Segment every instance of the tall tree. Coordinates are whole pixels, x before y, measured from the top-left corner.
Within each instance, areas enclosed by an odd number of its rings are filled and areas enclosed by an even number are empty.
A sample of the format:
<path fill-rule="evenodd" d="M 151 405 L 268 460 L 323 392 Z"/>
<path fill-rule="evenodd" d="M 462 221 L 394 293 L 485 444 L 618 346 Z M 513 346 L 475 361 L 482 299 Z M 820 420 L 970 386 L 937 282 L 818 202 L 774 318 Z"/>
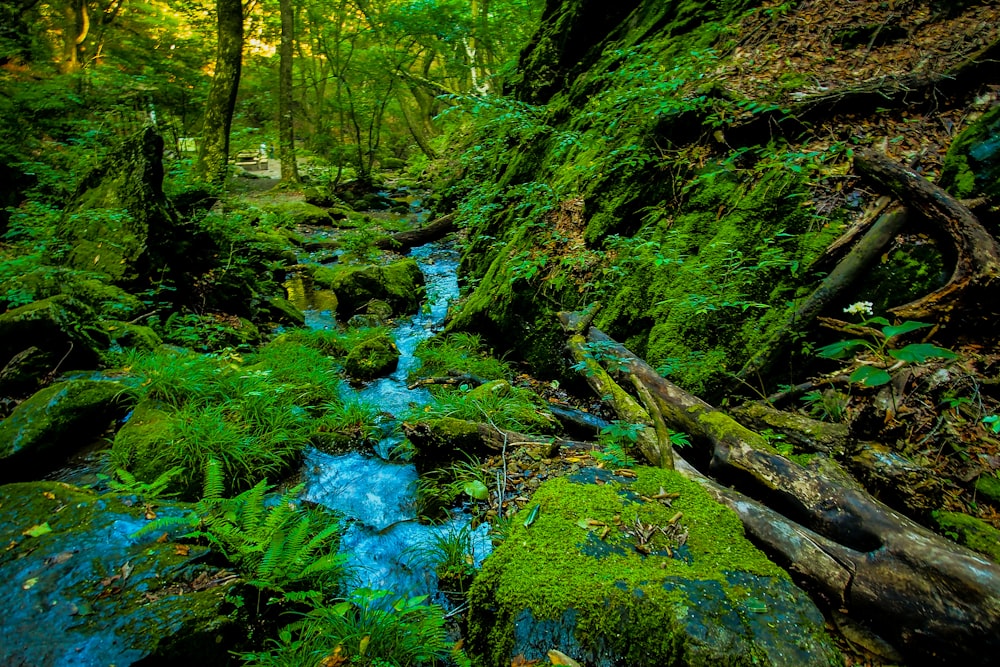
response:
<path fill-rule="evenodd" d="M 292 85 L 294 38 L 294 9 L 292 0 L 280 0 L 280 13 L 281 31 L 279 55 L 280 60 L 279 69 L 279 154 L 281 165 L 281 181 L 296 183 L 300 181 L 296 161 Z"/>
<path fill-rule="evenodd" d="M 216 65 L 205 108 L 201 145 L 195 172 L 201 177 L 214 184 L 222 184 L 226 178 L 228 160 L 230 132 L 241 72 L 243 41 L 243 9 L 242 0 L 217 0 L 218 38 Z"/>

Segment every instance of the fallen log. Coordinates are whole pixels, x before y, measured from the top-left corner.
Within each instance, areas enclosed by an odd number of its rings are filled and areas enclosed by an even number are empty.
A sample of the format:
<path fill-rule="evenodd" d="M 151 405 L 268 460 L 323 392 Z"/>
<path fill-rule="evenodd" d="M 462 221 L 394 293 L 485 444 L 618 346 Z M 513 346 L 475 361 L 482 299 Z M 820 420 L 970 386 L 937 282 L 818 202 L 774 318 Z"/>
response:
<path fill-rule="evenodd" d="M 760 435 L 746 428 L 732 418 L 658 375 L 651 367 L 598 329 L 589 327 L 585 340 L 601 345 L 602 357 L 614 356 L 622 374 L 642 384 L 655 398 L 668 426 L 688 433 L 692 442 L 709 455 L 708 474 L 756 501 L 754 507 L 739 513 L 749 532 L 757 536 L 764 548 L 793 563 L 803 584 L 845 608 L 852 619 L 869 627 L 908 658 L 924 664 L 931 655 L 935 661 L 960 660 L 969 664 L 992 664 L 994 651 L 1000 648 L 1000 566 L 932 532 L 874 499 L 860 487 L 833 479 L 799 465 L 776 453 Z M 559 316 L 572 340 L 582 335 L 574 333 L 575 316 L 563 312 Z M 618 394 L 605 386 L 613 404 Z"/>
<path fill-rule="evenodd" d="M 451 213 L 440 217 L 418 228 L 397 233 L 377 240 L 374 245 L 381 249 L 406 250 L 415 246 L 437 240 L 454 230 L 455 213 Z"/>
<path fill-rule="evenodd" d="M 1000 276 L 1000 245 L 967 208 L 938 187 L 912 171 L 894 162 L 883 154 L 870 150 L 862 150 L 855 155 L 855 165 L 859 171 L 892 192 L 909 206 L 919 211 L 949 235 L 954 243 L 957 256 L 954 271 L 946 284 L 937 290 L 909 303 L 890 310 L 899 317 L 919 319 L 924 318 L 948 319 L 951 312 L 957 308 L 989 315 L 998 314 L 996 299 L 992 291 L 994 281 Z"/>

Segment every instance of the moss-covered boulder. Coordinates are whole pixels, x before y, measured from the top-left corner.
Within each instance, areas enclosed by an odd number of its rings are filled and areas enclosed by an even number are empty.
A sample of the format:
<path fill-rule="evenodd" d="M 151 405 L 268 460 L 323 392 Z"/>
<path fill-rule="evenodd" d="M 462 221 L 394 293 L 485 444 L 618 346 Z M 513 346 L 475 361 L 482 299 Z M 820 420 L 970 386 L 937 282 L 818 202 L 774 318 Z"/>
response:
<path fill-rule="evenodd" d="M 70 249 L 63 262 L 71 268 L 99 272 L 107 276 L 111 282 L 118 284 L 136 283 L 163 263 L 157 253 L 167 243 L 176 224 L 176 213 L 162 192 L 163 169 L 162 165 L 163 139 L 149 126 L 126 140 L 83 178 L 66 207 L 58 226 L 59 237 Z"/>
<path fill-rule="evenodd" d="M 53 469 L 74 452 L 89 444 L 104 432 L 113 418 L 122 411 L 124 386 L 116 382 L 79 379 L 56 383 L 38 392 L 17 406 L 11 414 L 0 423 L 0 459 L 3 463 L 5 479 L 13 479 L 42 470 Z"/>
<path fill-rule="evenodd" d="M 281 324 L 285 324 L 293 326 L 305 326 L 305 316 L 300 309 L 287 299 L 280 297 L 274 297 L 267 301 L 269 312 L 273 321 Z"/>
<path fill-rule="evenodd" d="M 360 339 L 347 354 L 344 363 L 345 371 L 353 378 L 360 380 L 368 380 L 388 374 L 396 369 L 399 359 L 399 352 L 389 333 L 383 329 L 374 329 L 371 334 Z"/>
<path fill-rule="evenodd" d="M 806 595 L 792 584 L 787 575 L 746 540 L 737 515 L 711 500 L 697 485 L 668 470 L 638 469 L 638 479 L 615 477 L 600 469 L 585 469 L 575 479 L 559 478 L 540 485 L 529 506 L 515 517 L 510 535 L 485 562 L 470 591 L 468 648 L 488 666 L 505 667 L 516 660 L 545 661 L 549 650 L 556 649 L 583 664 L 603 666 L 658 667 L 665 665 L 839 665 L 839 654 L 825 634 L 823 617 Z"/>
<path fill-rule="evenodd" d="M 340 265 L 332 267 L 320 266 L 312 267 L 311 272 L 315 286 L 332 290 L 336 295 L 339 303 L 338 318 L 345 320 L 358 313 L 363 312 L 370 301 L 379 300 L 388 303 L 395 315 L 411 314 L 416 312 L 420 303 L 425 280 L 416 261 L 410 257 L 387 265 Z"/>
<path fill-rule="evenodd" d="M 0 283 L 1 305 L 9 308 L 31 302 L 38 301 L 60 294 L 64 294 L 84 304 L 103 317 L 128 320 L 138 315 L 144 305 L 137 297 L 118 287 L 108 283 L 101 275 L 86 271 L 78 271 L 57 266 L 39 266 L 30 271 Z"/>
<path fill-rule="evenodd" d="M 161 537 L 162 532 L 137 537 L 135 533 L 148 523 L 148 509 L 133 498 L 104 497 L 61 483 L 41 482 L 0 486 L 0 540 L 6 547 L 0 558 L 0 604 L 5 611 L 0 619 L 0 665 L 77 665 L 83 667 L 132 664 L 146 659 L 156 664 L 225 665 L 235 637 L 233 622 L 223 613 L 228 579 L 217 567 L 205 564 L 206 547 L 179 545 Z M 158 501 L 156 516 L 176 516 L 189 510 L 183 505 Z"/>
<path fill-rule="evenodd" d="M 103 323 L 104 329 L 111 340 L 111 349 L 122 349 L 126 348 L 144 351 L 151 351 L 156 349 L 163 343 L 160 337 L 151 327 L 120 321 L 110 320 Z"/>
<path fill-rule="evenodd" d="M 56 359 L 63 359 L 61 368 L 92 368 L 98 362 L 100 350 L 106 349 L 108 342 L 107 337 L 96 323 L 96 313 L 81 302 L 67 295 L 61 294 L 10 310 L 0 316 L 0 366 L 4 365 L 20 352 L 32 346 L 50 353 Z"/>
<path fill-rule="evenodd" d="M 947 155 L 939 183 L 957 198 L 966 198 L 984 196 L 994 201 L 1000 195 L 1000 106 L 994 106 L 955 139 Z"/>
<path fill-rule="evenodd" d="M 268 212 L 279 216 L 285 224 L 316 226 L 330 226 L 334 221 L 330 214 L 323 208 L 307 201 L 289 200 L 271 200 L 261 203 L 261 208 Z"/>

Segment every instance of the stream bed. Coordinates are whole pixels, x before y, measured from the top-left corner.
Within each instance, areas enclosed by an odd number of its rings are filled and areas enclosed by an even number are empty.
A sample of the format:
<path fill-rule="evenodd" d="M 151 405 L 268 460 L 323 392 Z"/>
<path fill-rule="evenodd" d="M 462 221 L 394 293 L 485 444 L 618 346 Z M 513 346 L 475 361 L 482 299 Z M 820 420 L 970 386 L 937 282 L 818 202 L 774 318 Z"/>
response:
<path fill-rule="evenodd" d="M 407 389 L 407 376 L 421 364 L 414 353 L 420 342 L 427 339 L 442 327 L 450 302 L 458 296 L 457 268 L 459 255 L 452 245 L 440 241 L 414 248 L 409 254 L 417 261 L 426 281 L 426 303 L 419 313 L 393 322 L 393 338 L 401 356 L 393 374 L 372 381 L 357 389 L 343 382 L 340 396 L 345 400 L 361 400 L 377 407 L 387 417 L 380 442 L 372 453 L 329 454 L 313 449 L 306 451 L 302 480 L 306 485 L 302 498 L 343 514 L 347 527 L 341 539 L 341 552 L 347 557 L 348 587 L 387 590 L 400 597 L 427 595 L 438 602 L 446 602 L 438 590 L 435 568 L 443 556 L 436 544 L 460 534 L 467 539 L 477 568 L 492 548 L 486 523 L 470 531 L 468 516 L 458 515 L 445 524 L 427 525 L 417 521 L 416 509 L 418 473 L 412 464 L 391 460 L 392 451 L 403 440 L 397 425 L 407 410 L 430 403 L 431 395 L 425 388 Z M 306 312 L 307 323 L 316 328 L 334 325 L 331 313 Z"/>

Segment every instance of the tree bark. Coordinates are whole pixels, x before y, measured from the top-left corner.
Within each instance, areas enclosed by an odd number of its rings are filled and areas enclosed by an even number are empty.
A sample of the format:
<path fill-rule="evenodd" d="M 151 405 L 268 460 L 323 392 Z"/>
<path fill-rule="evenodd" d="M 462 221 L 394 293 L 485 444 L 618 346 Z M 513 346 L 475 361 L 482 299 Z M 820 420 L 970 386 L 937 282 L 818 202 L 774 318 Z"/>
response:
<path fill-rule="evenodd" d="M 888 641 L 907 658 L 923 663 L 930 654 L 935 661 L 955 660 L 978 665 L 991 664 L 1000 643 L 1000 566 L 935 534 L 880 503 L 857 486 L 833 479 L 798 465 L 774 452 L 759 434 L 750 431 L 725 414 L 662 378 L 645 362 L 592 326 L 587 332 L 586 341 L 601 344 L 603 356 L 613 355 L 622 373 L 642 384 L 658 400 L 661 414 L 670 426 L 688 433 L 693 443 L 709 457 L 708 473 L 736 491 L 727 489 L 677 458 L 676 468 L 699 481 L 740 516 L 749 534 L 797 575 L 800 581 Z M 581 343 L 572 314 L 559 314 L 570 339 L 571 351 Z M 619 396 L 606 384 L 598 390 L 614 404 Z"/>
<path fill-rule="evenodd" d="M 292 0 L 280 0 L 280 14 L 281 32 L 279 58 L 279 155 L 281 166 L 281 181 L 291 183 L 300 182 L 296 159 L 293 106 L 293 88 L 292 84 L 294 39 L 294 9 Z"/>
<path fill-rule="evenodd" d="M 227 174 L 231 124 L 241 75 L 243 36 L 243 8 L 241 0 L 216 0 L 218 27 L 218 39 L 216 65 L 206 104 L 203 123 L 201 145 L 196 167 L 196 174 L 210 183 L 221 186 L 224 182 Z"/>
<path fill-rule="evenodd" d="M 892 309 L 896 316 L 915 319 L 934 318 L 943 321 L 957 308 L 988 315 L 1000 314 L 993 291 L 994 283 L 1000 274 L 1000 246 L 970 211 L 940 188 L 919 175 L 892 161 L 884 155 L 870 150 L 863 150 L 856 154 L 855 165 L 861 172 L 893 192 L 898 198 L 919 211 L 942 228 L 953 240 L 957 254 L 955 269 L 947 284 L 932 293 L 912 302 Z"/>

